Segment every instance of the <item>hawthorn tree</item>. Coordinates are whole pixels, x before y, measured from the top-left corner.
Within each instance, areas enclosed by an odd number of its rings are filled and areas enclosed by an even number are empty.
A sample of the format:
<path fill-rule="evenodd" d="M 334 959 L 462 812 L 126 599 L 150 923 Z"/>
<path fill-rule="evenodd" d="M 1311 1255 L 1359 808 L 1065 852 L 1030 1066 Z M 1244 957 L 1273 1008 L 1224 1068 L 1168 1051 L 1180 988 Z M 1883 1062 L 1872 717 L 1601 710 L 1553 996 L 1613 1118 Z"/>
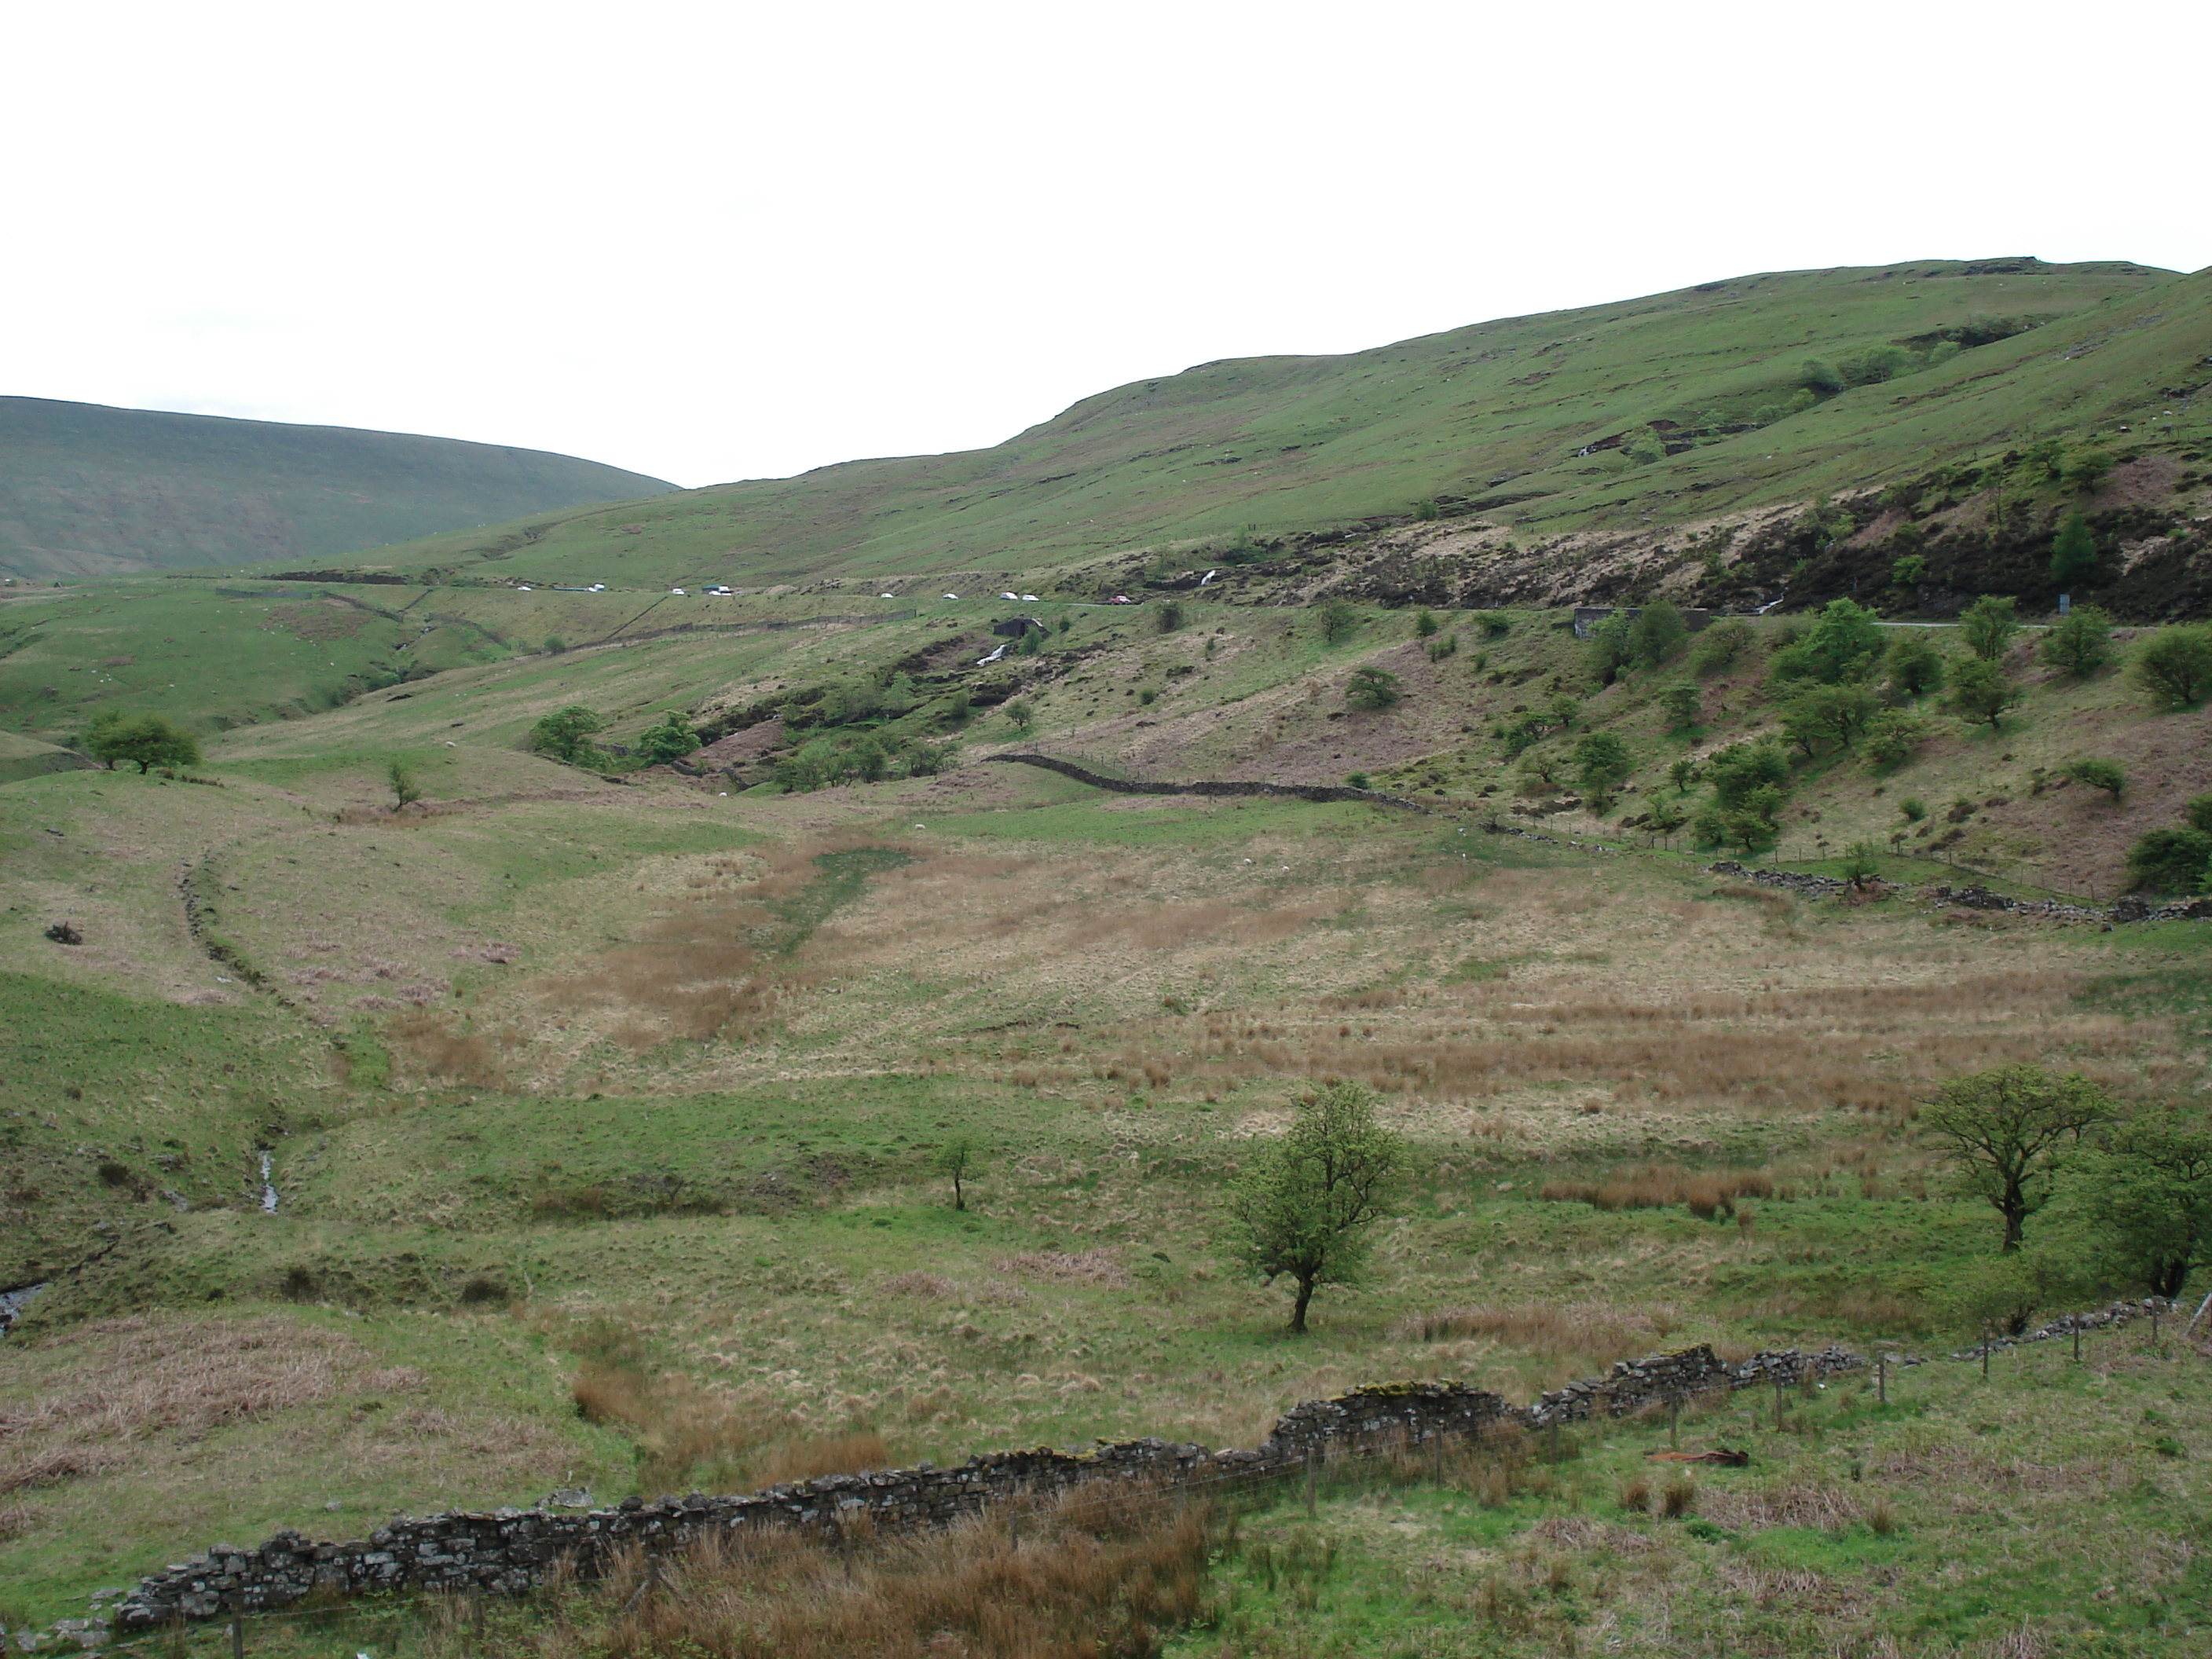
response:
<path fill-rule="evenodd" d="M 2112 660 L 2112 617 L 2098 606 L 2087 605 L 2074 608 L 2048 629 L 2038 650 L 2043 660 L 2064 670 L 2077 678 L 2087 678 Z"/>
<path fill-rule="evenodd" d="M 1374 1096 L 1357 1083 L 1329 1085 L 1301 1103 L 1288 1133 L 1252 1158 L 1230 1193 L 1227 1240 L 1237 1263 L 1267 1284 L 1287 1276 L 1295 1285 L 1290 1333 L 1304 1334 L 1308 1309 L 1317 1287 L 1357 1282 L 1364 1270 L 1373 1224 L 1388 1214 L 1407 1156 L 1402 1138 L 1376 1122 Z"/>
<path fill-rule="evenodd" d="M 569 705 L 541 718 L 532 727 L 528 738 L 528 747 L 568 763 L 580 765 L 596 763 L 601 757 L 589 738 L 605 729 L 605 721 L 597 713 L 582 705 Z"/>
<path fill-rule="evenodd" d="M 2112 1102 L 2079 1073 L 2056 1079 L 2039 1066 L 2016 1065 L 1973 1073 L 1946 1084 L 1920 1113 L 1920 1127 L 1937 1146 L 1966 1191 L 1987 1201 L 2002 1217 L 2004 1253 L 2020 1249 L 2026 1218 L 2048 1200 L 2061 1150 L 2113 1115 Z"/>
<path fill-rule="evenodd" d="M 155 766 L 173 768 L 199 764 L 202 757 L 196 736 L 158 715 L 149 714 L 130 720 L 115 712 L 94 720 L 84 739 L 85 751 L 112 769 L 118 761 L 137 764 L 142 776 Z"/>

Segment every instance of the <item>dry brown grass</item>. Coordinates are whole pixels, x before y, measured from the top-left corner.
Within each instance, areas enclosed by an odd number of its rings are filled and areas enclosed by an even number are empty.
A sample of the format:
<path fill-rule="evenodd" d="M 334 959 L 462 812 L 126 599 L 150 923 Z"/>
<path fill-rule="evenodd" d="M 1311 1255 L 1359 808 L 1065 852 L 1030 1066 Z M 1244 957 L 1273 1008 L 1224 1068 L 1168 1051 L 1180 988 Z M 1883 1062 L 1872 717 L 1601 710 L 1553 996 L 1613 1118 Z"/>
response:
<path fill-rule="evenodd" d="M 1753 1530 L 1780 1527 L 1802 1527 L 1840 1533 L 1866 1516 L 1866 1508 L 1848 1492 L 1832 1486 L 1792 1485 L 1764 1490 L 1735 1490 L 1717 1488 L 1709 1494 L 1701 1508 L 1709 1519 L 1730 1530 Z"/>
<path fill-rule="evenodd" d="M 323 1401 L 344 1389 L 399 1392 L 421 1386 L 422 1374 L 408 1368 L 375 1369 L 365 1347 L 348 1339 L 274 1318 L 203 1322 L 151 1316 L 97 1322 L 49 1342 L 67 1341 L 75 1353 L 65 1382 L 24 1403 L 0 1408 L 0 1492 L 50 1485 L 112 1470 L 133 1461 L 133 1445 L 166 1431 L 198 1436 L 224 1424 Z"/>
<path fill-rule="evenodd" d="M 643 1659 L 647 1656 L 758 1659 L 1151 1659 L 1161 1634 L 1189 1622 L 1200 1611 L 1208 1559 L 1219 1530 L 1206 1510 L 1133 1493 L 1110 1508 L 1075 1499 L 1024 1516 L 1018 1543 L 1002 1522 L 981 1521 L 902 1540 L 851 1540 L 843 1548 L 781 1531 L 703 1540 L 682 1559 L 650 1566 L 636 1553 L 617 1561 L 601 1584 L 556 1593 L 546 1620 L 473 1638 L 457 1613 L 430 1644 L 434 1659 L 487 1654 L 496 1659 Z"/>
<path fill-rule="evenodd" d="M 893 1463 L 890 1449 L 883 1437 L 871 1431 L 856 1431 L 842 1435 L 796 1440 L 773 1447 L 756 1459 L 750 1474 L 760 1486 L 778 1486 L 836 1474 L 888 1468 Z"/>
<path fill-rule="evenodd" d="M 1078 1283 L 1116 1288 L 1127 1286 L 1130 1276 L 1113 1252 L 1103 1249 L 1076 1253 L 1050 1251 L 1027 1253 L 1006 1257 L 994 1264 L 997 1271 L 1056 1282 Z"/>
<path fill-rule="evenodd" d="M 0 1542 L 5 1542 L 24 1535 L 31 1530 L 36 1520 L 36 1511 L 27 1505 L 0 1505 Z"/>
<path fill-rule="evenodd" d="M 1668 1207 L 1682 1204 L 1700 1218 L 1710 1219 L 1718 1213 L 1733 1213 L 1737 1197 L 1790 1196 L 1766 1171 L 1751 1170 L 1692 1172 L 1674 1165 L 1652 1164 L 1613 1175 L 1599 1182 L 1553 1181 L 1541 1187 L 1540 1197 L 1550 1201 L 1584 1201 L 1602 1211 Z"/>

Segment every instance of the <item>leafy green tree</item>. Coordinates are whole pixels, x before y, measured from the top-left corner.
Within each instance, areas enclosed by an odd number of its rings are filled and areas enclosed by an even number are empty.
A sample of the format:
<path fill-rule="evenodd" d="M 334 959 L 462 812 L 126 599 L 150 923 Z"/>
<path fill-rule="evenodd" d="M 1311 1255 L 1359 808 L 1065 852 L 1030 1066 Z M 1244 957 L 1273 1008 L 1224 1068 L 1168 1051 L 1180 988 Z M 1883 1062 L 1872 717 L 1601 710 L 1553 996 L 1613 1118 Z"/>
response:
<path fill-rule="evenodd" d="M 2058 581 L 2070 583 L 2092 573 L 2098 562 L 2098 552 L 2094 535 L 2084 515 L 2078 509 L 2069 514 L 2054 539 L 2050 566 L 2051 574 Z"/>
<path fill-rule="evenodd" d="M 585 766 L 600 763 L 603 758 L 589 738 L 605 729 L 605 720 L 595 712 L 583 705 L 569 705 L 540 719 L 532 727 L 527 740 L 529 748 L 568 763 Z"/>
<path fill-rule="evenodd" d="M 1694 763 L 1686 757 L 1680 757 L 1671 763 L 1668 770 L 1669 780 L 1676 787 L 1678 795 L 1686 795 L 1692 783 L 1698 780 L 1698 769 Z"/>
<path fill-rule="evenodd" d="M 1874 693 L 1860 684 L 1810 686 L 1790 698 L 1783 708 L 1784 732 L 1810 757 L 1821 742 L 1832 742 L 1847 750 L 1884 707 Z"/>
<path fill-rule="evenodd" d="M 1605 809 L 1614 789 L 1628 776 L 1632 769 L 1632 760 L 1626 744 L 1616 735 L 1605 732 L 1590 732 L 1582 735 L 1571 755 L 1580 784 L 1592 797 L 1600 811 Z"/>
<path fill-rule="evenodd" d="M 1809 358 L 1804 364 L 1797 379 L 1798 386 L 1817 397 L 1826 397 L 1843 391 L 1844 384 L 1843 378 L 1835 367 L 1821 360 Z"/>
<path fill-rule="evenodd" d="M 1756 641 L 1751 627 L 1739 619 L 1728 619 L 1712 624 L 1698 635 L 1690 655 L 1691 668 L 1703 678 L 1733 667 L 1748 655 Z"/>
<path fill-rule="evenodd" d="M 410 769 L 400 761 L 394 759 L 389 764 L 387 770 L 388 781 L 395 795 L 395 806 L 403 808 L 421 799 L 422 791 Z"/>
<path fill-rule="evenodd" d="M 2123 1273 L 2153 1295 L 2178 1297 L 2193 1269 L 2212 1249 L 2212 1121 L 2171 1107 L 2145 1110 L 2115 1125 L 2103 1141 L 2081 1153 L 2065 1176 L 2066 1199 L 2099 1237 Z"/>
<path fill-rule="evenodd" d="M 557 635 L 549 635 L 543 642 L 542 650 L 546 654 L 563 654 L 568 648 L 565 638 Z"/>
<path fill-rule="evenodd" d="M 1960 623 L 1960 635 L 1979 659 L 1992 663 L 2001 659 L 2021 629 L 2012 596 L 1983 595 L 1962 613 Z"/>
<path fill-rule="evenodd" d="M 1682 649 L 1689 636 L 1688 627 L 1677 606 L 1662 599 L 1644 605 L 1630 626 L 1628 645 L 1631 658 L 1637 666 L 1646 670 L 1656 669 Z"/>
<path fill-rule="evenodd" d="M 641 734 L 635 751 L 641 765 L 665 764 L 696 751 L 702 744 L 686 717 L 680 711 L 665 711 L 660 721 Z"/>
<path fill-rule="evenodd" d="M 1333 598 L 1323 602 L 1316 612 L 1323 640 L 1331 644 L 1340 644 L 1349 639 L 1359 629 L 1361 619 L 1358 608 L 1343 598 Z"/>
<path fill-rule="evenodd" d="M 845 754 L 854 774 L 862 782 L 880 782 L 888 774 L 890 763 L 890 753 L 878 738 L 871 734 L 864 735 L 850 745 Z"/>
<path fill-rule="evenodd" d="M 1514 621 L 1510 613 L 1492 611 L 1475 613 L 1471 620 L 1483 629 L 1486 637 L 1492 639 L 1504 637 L 1511 631 Z"/>
<path fill-rule="evenodd" d="M 932 1164 L 937 1172 L 948 1177 L 951 1182 L 955 1211 L 965 1211 L 964 1184 L 980 1169 L 981 1157 L 979 1150 L 971 1138 L 963 1135 L 955 1137 L 940 1146 L 933 1156 Z"/>
<path fill-rule="evenodd" d="M 1004 710 L 1009 720 L 1022 735 L 1026 736 L 1034 729 L 1037 716 L 1034 707 L 1026 698 L 1017 698 L 1008 703 Z"/>
<path fill-rule="evenodd" d="M 1582 712 L 1582 701 L 1573 695 L 1563 692 L 1553 696 L 1547 704 L 1551 721 L 1563 730 L 1572 728 Z"/>
<path fill-rule="evenodd" d="M 1322 1285 L 1356 1283 L 1364 1271 L 1373 1225 L 1389 1213 L 1407 1157 L 1403 1139 L 1376 1121 L 1374 1096 L 1357 1084 L 1331 1084 L 1300 1103 L 1291 1127 L 1278 1143 L 1260 1146 L 1232 1188 L 1228 1204 L 1228 1243 L 1238 1265 L 1267 1284 L 1287 1275 L 1295 1288 L 1289 1330 L 1303 1335 L 1312 1297 Z"/>
<path fill-rule="evenodd" d="M 1975 656 L 1960 662 L 1953 672 L 1950 692 L 1946 706 L 1962 718 L 1997 729 L 2004 712 L 2021 701 L 2025 694 L 1995 662 Z"/>
<path fill-rule="evenodd" d="M 2061 1152 L 2114 1114 L 2110 1098 L 2077 1073 L 2057 1079 L 2036 1066 L 2008 1066 L 1964 1076 L 1943 1085 L 1936 1100 L 1922 1108 L 1918 1124 L 1950 1164 L 1963 1190 L 1996 1208 L 2003 1222 L 2003 1251 L 2011 1253 L 2021 1248 L 2026 1218 L 2047 1200 Z"/>
<path fill-rule="evenodd" d="M 1425 608 L 1419 611 L 1415 619 L 1413 630 L 1416 638 L 1427 639 L 1440 632 L 1441 624 L 1433 612 Z"/>
<path fill-rule="evenodd" d="M 93 720 L 85 737 L 84 750 L 112 769 L 119 762 L 136 764 L 142 776 L 156 766 L 171 769 L 199 764 L 202 757 L 196 735 L 158 715 L 148 714 L 131 720 L 104 714 Z"/>
<path fill-rule="evenodd" d="M 2130 849 L 2125 861 L 2131 890 L 2164 895 L 2193 895 L 2212 884 L 2212 832 L 2190 827 L 2154 829 L 2140 836 Z"/>
<path fill-rule="evenodd" d="M 1895 693 L 1915 702 L 1942 689 L 1945 680 L 1945 659 L 1923 630 L 1910 629 L 1899 632 L 1889 645 L 1884 659 L 1889 684 Z"/>
<path fill-rule="evenodd" d="M 2212 691 L 2212 625 L 2193 624 L 2165 628 L 2142 643 L 2130 659 L 2130 678 L 2161 708 L 2193 707 Z"/>
<path fill-rule="evenodd" d="M 1878 769 L 1899 767 L 1909 761 L 1919 746 L 1929 735 L 1929 721 L 1902 709 L 1881 710 L 1867 724 L 1860 750 L 1867 764 Z"/>
<path fill-rule="evenodd" d="M 2124 771 L 2119 764 L 2108 759 L 2084 758 L 2072 763 L 2064 769 L 2067 776 L 2088 787 L 2106 791 L 2116 802 L 2124 791 L 2126 781 Z"/>
<path fill-rule="evenodd" d="M 1869 675 L 1884 653 L 1886 641 L 1875 614 L 1847 599 L 1837 599 L 1826 605 L 1803 638 L 1776 654 L 1770 677 L 1779 682 L 1809 680 L 1826 685 L 1856 682 Z"/>
<path fill-rule="evenodd" d="M 1632 432 L 1626 439 L 1621 447 L 1622 453 L 1626 459 L 1639 465 L 1653 464 L 1664 459 L 1666 453 L 1664 441 L 1656 432 L 1645 426 Z"/>
<path fill-rule="evenodd" d="M 1683 731 L 1695 727 L 1700 721 L 1703 711 L 1703 698 L 1701 691 L 1696 685 L 1682 684 L 1668 688 L 1662 695 L 1660 701 L 1668 720 L 1670 731 Z"/>
<path fill-rule="evenodd" d="M 1403 690 L 1399 678 L 1386 670 L 1372 665 L 1363 665 L 1352 671 L 1347 684 L 1345 697 L 1347 706 L 1358 710 L 1376 711 L 1392 708 L 1403 699 Z"/>
<path fill-rule="evenodd" d="M 1177 631 L 1184 625 L 1186 619 L 1185 607 L 1180 599 L 1170 599 L 1157 605 L 1153 612 L 1154 625 L 1159 633 L 1167 634 Z"/>
<path fill-rule="evenodd" d="M 2190 828 L 2212 834 L 2212 794 L 2191 799 L 2185 807 L 2185 819 Z"/>
<path fill-rule="evenodd" d="M 1927 579 L 1928 561 L 1925 556 L 1916 552 L 1899 556 L 1893 560 L 1891 569 L 1891 579 L 1893 584 L 1900 587 L 1916 587 Z"/>
<path fill-rule="evenodd" d="M 2112 618 L 2100 607 L 2087 605 L 2073 608 L 2047 630 L 2038 650 L 2042 660 L 2079 678 L 2087 678 L 2114 659 L 2112 640 Z"/>
<path fill-rule="evenodd" d="M 1780 746 L 1770 740 L 1731 744 L 1711 757 L 1705 771 L 1718 803 L 1731 809 L 1746 805 L 1754 791 L 1763 788 L 1785 789 L 1790 779 L 1789 758 Z"/>
<path fill-rule="evenodd" d="M 2066 488 L 2085 494 L 2093 492 L 2101 485 L 2115 466 L 2114 456 L 2104 449 L 2092 446 L 2069 451 L 2060 472 L 2061 480 Z"/>
<path fill-rule="evenodd" d="M 1612 684 L 1633 659 L 1631 643 L 1632 623 L 1625 611 L 1616 609 L 1595 623 L 1589 635 L 1589 663 L 1593 673 L 1600 687 Z"/>

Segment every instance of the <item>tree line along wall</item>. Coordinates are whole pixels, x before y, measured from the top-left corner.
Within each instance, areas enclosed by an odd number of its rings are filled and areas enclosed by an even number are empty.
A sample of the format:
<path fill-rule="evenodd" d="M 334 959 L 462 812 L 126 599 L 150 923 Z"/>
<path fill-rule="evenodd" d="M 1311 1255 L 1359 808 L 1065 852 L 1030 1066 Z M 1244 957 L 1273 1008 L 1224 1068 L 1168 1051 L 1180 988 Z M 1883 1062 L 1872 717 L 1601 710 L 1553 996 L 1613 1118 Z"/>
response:
<path fill-rule="evenodd" d="M 1443 1382 L 1381 1385 L 1291 1407 L 1258 1449 L 1216 1450 L 1151 1438 L 1102 1444 L 1091 1451 L 1015 1450 L 975 1457 L 957 1469 L 933 1466 L 829 1476 L 743 1496 L 638 1499 L 580 1513 L 514 1508 L 397 1518 L 364 1540 L 324 1543 L 287 1530 L 252 1549 L 222 1544 L 141 1580 L 113 1616 L 124 1632 L 277 1609 L 315 1595 L 349 1596 L 399 1590 L 521 1595 L 544 1585 L 557 1571 L 592 1578 L 610 1557 L 635 1547 L 652 1556 L 678 1552 L 702 1536 L 747 1529 L 789 1528 L 833 1539 L 857 1530 L 899 1531 L 945 1525 L 1009 1505 L 1050 1499 L 1092 1486 L 1200 1492 L 1294 1474 L 1319 1462 L 1382 1455 L 1411 1445 L 1601 1416 L 1614 1418 L 1718 1390 L 1802 1382 L 1863 1367 L 1863 1359 L 1841 1350 L 1765 1352 L 1732 1366 L 1703 1346 L 1616 1364 L 1608 1376 L 1571 1382 L 1521 1409 L 1491 1392 Z"/>

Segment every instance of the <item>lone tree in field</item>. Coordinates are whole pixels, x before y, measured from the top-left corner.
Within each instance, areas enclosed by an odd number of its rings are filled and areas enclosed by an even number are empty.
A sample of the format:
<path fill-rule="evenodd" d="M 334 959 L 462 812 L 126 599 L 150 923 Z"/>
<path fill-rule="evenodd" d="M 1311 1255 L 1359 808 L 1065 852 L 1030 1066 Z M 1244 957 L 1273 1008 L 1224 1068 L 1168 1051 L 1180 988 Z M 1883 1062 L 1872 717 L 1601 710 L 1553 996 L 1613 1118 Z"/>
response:
<path fill-rule="evenodd" d="M 2077 1073 L 2057 1079 L 2036 1066 L 2010 1066 L 1971 1074 L 1943 1085 L 1936 1101 L 1923 1109 L 1919 1122 L 1954 1168 L 1962 1187 L 1997 1210 L 2003 1219 L 2003 1252 L 2020 1249 L 2026 1218 L 2048 1199 L 2059 1152 L 2114 1114 L 2110 1097 Z"/>
<path fill-rule="evenodd" d="M 118 761 L 137 763 L 141 776 L 155 766 L 172 768 L 199 764 L 202 755 L 195 735 L 157 715 L 147 714 L 132 720 L 112 712 L 93 720 L 84 740 L 85 751 L 112 769 Z"/>
<path fill-rule="evenodd" d="M 1586 732 L 1577 742 L 1571 756 L 1579 781 L 1601 811 L 1609 803 L 1613 791 L 1630 775 L 1634 763 L 1624 741 L 1609 732 Z"/>
<path fill-rule="evenodd" d="M 2025 693 L 1995 662 L 1974 656 L 1960 662 L 1953 672 L 1947 706 L 1952 712 L 1976 723 L 1988 723 L 1994 732 L 2000 726 L 2004 712 L 2023 700 Z"/>
<path fill-rule="evenodd" d="M 2001 659 L 2020 630 L 2014 600 L 2011 596 L 1983 595 L 1961 614 L 1959 625 L 1962 637 L 1978 659 L 1993 663 Z"/>
<path fill-rule="evenodd" d="M 955 1211 L 964 1211 L 964 1181 L 975 1174 L 980 1164 L 980 1155 L 975 1143 L 967 1136 L 958 1136 L 942 1146 L 934 1155 L 933 1164 L 937 1172 L 949 1177 L 952 1184 Z"/>
<path fill-rule="evenodd" d="M 1308 1308 L 1317 1286 L 1355 1283 L 1364 1268 L 1372 1224 L 1386 1214 L 1407 1153 L 1402 1139 L 1375 1121 L 1373 1095 L 1357 1084 L 1332 1085 L 1302 1103 L 1289 1133 L 1252 1159 L 1230 1197 L 1231 1246 L 1239 1264 L 1267 1283 L 1287 1275 L 1296 1285 L 1289 1331 L 1304 1334 Z"/>
<path fill-rule="evenodd" d="M 403 808 L 421 800 L 422 791 L 410 770 L 400 760 L 395 759 L 389 763 L 386 778 L 395 796 L 395 808 Z"/>
<path fill-rule="evenodd" d="M 2063 669 L 2078 678 L 2087 678 L 2113 659 L 2112 640 L 2112 620 L 2107 612 L 2092 605 L 2075 608 L 2047 630 L 2038 652 L 2043 660 Z"/>

